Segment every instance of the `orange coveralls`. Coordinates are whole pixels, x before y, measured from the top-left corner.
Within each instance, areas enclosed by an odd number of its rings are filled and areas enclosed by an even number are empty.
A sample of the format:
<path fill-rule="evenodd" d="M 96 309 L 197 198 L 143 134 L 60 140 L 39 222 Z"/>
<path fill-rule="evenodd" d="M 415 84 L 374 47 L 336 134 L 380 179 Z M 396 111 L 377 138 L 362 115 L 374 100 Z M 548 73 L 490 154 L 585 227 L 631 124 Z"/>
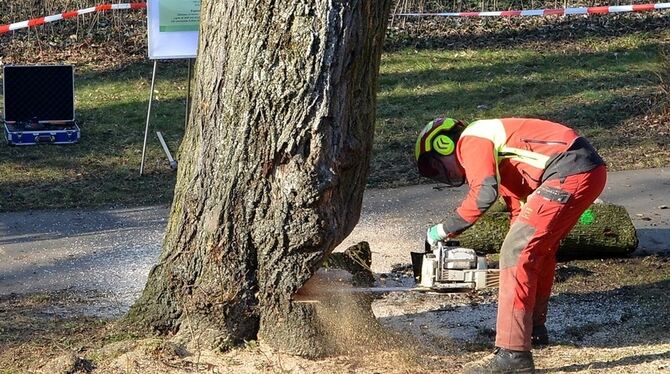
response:
<path fill-rule="evenodd" d="M 505 118 L 493 120 L 482 120 L 471 123 L 464 131 L 457 143 L 456 154 L 465 171 L 470 190 L 453 217 L 444 223 L 446 232 L 459 233 L 472 225 L 500 196 L 505 201 L 511 214 L 511 225 L 501 249 L 499 301 L 496 330 L 496 346 L 510 350 L 527 351 L 531 349 L 532 327 L 544 324 L 556 266 L 556 252 L 560 242 L 569 232 L 582 214 L 603 191 L 606 181 L 606 169 L 603 161 L 588 141 L 569 128 L 560 124 L 538 119 Z"/>

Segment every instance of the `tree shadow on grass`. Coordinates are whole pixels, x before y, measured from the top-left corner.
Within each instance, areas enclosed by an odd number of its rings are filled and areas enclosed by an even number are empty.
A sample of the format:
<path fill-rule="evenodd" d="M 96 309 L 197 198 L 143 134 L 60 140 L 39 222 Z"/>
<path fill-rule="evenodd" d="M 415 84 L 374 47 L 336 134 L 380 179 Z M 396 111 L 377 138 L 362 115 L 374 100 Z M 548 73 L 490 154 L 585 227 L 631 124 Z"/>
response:
<path fill-rule="evenodd" d="M 436 117 L 445 115 L 470 121 L 483 118 L 518 117 L 537 117 L 568 124 L 590 139 L 596 148 L 606 150 L 623 148 L 634 149 L 660 138 L 653 132 L 642 132 L 636 136 L 616 131 L 633 119 L 647 114 L 658 99 L 657 79 L 648 60 L 657 58 L 658 53 L 656 45 L 643 45 L 626 51 L 615 58 L 612 52 L 530 54 L 496 61 L 462 64 L 449 54 L 430 54 L 420 57 L 408 56 L 419 66 L 429 66 L 429 69 L 407 69 L 399 67 L 380 76 L 381 91 L 378 100 L 378 118 L 371 173 L 369 179 L 370 186 L 402 184 L 420 182 L 413 163 L 413 145 L 421 125 Z M 632 75 L 627 67 L 638 67 Z"/>
<path fill-rule="evenodd" d="M 43 177 L 37 176 L 31 179 L 21 178 L 0 183 L 0 211 L 41 210 L 67 208 L 76 209 L 91 207 L 117 208 L 171 203 L 176 175 L 166 166 L 162 169 L 157 162 L 149 164 L 151 169 L 140 177 L 138 172 L 140 168 L 116 167 L 109 167 L 93 165 L 81 165 L 75 158 L 67 168 L 85 170 L 85 173 L 64 173 L 59 179 L 48 175 Z M 18 168 L 17 174 L 32 166 L 28 165 L 23 168 Z M 56 172 L 64 168 L 53 167 Z M 49 165 L 44 165 L 45 169 L 49 170 Z M 156 152 L 156 158 L 161 154 Z"/>
<path fill-rule="evenodd" d="M 379 117 L 381 121 L 400 118 L 430 117 L 448 111 L 450 115 L 458 115 L 470 119 L 474 113 L 483 113 L 480 109 L 484 103 L 485 111 L 500 117 L 511 107 L 515 113 L 506 114 L 518 116 L 529 114 L 551 116 L 552 101 L 567 101 L 571 98 L 578 99 L 583 93 L 588 97 L 580 100 L 585 102 L 557 111 L 572 117 L 580 123 L 598 126 L 602 121 L 593 123 L 597 116 L 610 119 L 608 125 L 619 118 L 629 117 L 638 113 L 624 104 L 638 104 L 629 92 L 648 86 L 655 86 L 658 79 L 651 70 L 630 74 L 625 67 L 648 63 L 650 56 L 658 56 L 654 46 L 642 46 L 628 51 L 616 60 L 611 52 L 573 53 L 562 55 L 535 54 L 530 56 L 489 63 L 483 61 L 473 66 L 460 64 L 451 57 L 443 56 L 445 60 L 441 62 L 442 55 L 419 58 L 411 57 L 419 64 L 429 60 L 433 68 L 384 73 L 380 78 Z M 598 99 L 603 95 L 623 89 L 628 91 L 610 99 Z M 617 102 L 621 108 L 606 108 L 600 103 Z M 520 107 L 529 109 L 533 113 L 518 113 Z M 402 94 L 394 93 L 397 89 L 403 90 Z M 612 109 L 617 116 L 612 119 Z M 589 117 L 580 119 L 580 115 Z"/>
<path fill-rule="evenodd" d="M 161 130 L 174 156 L 178 159 L 178 147 L 184 132 L 183 116 L 184 104 L 179 98 L 155 103 L 153 124 L 149 132 L 145 170 L 145 175 L 139 176 L 144 130 L 144 121 L 147 105 L 147 101 L 104 103 L 97 107 L 78 110 L 78 117 L 81 121 L 82 137 L 80 143 L 64 146 L 0 147 L 0 163 L 4 176 L 0 182 L 0 210 L 50 209 L 66 206 L 73 208 L 87 206 L 162 204 L 171 202 L 175 173 L 171 169 L 155 134 L 155 130 Z"/>
<path fill-rule="evenodd" d="M 183 64 L 169 63 L 159 72 L 157 89 L 162 90 L 162 96 L 154 102 L 148 144 L 144 176 L 140 177 L 139 173 L 149 92 L 150 67 L 146 64 L 135 64 L 120 70 L 103 72 L 86 71 L 77 75 L 75 83 L 79 100 L 84 104 L 77 108 L 77 115 L 83 135 L 79 143 L 65 146 L 0 147 L 0 168 L 4 177 L 0 179 L 0 210 L 47 209 L 65 207 L 70 208 L 113 205 L 132 206 L 150 204 L 166 204 L 171 201 L 175 177 L 154 132 L 159 129 L 163 134 L 173 155 L 178 159 L 178 150 L 184 131 L 185 101 L 177 96 L 187 93 L 165 91 L 179 88 L 175 82 L 185 78 L 186 73 Z M 127 94 L 122 91 L 134 90 L 138 87 L 146 87 L 146 95 L 135 93 Z M 145 78 L 146 85 L 139 84 Z"/>
<path fill-rule="evenodd" d="M 619 96 L 582 103 L 575 103 L 556 109 L 539 105 L 528 111 L 504 111 L 504 107 L 516 108 L 520 105 L 515 100 L 532 100 L 527 96 L 522 96 L 525 91 L 520 84 L 519 89 L 520 94 L 517 98 L 511 97 L 493 99 L 502 112 L 497 115 L 480 115 L 475 118 L 467 118 L 465 113 L 473 114 L 476 110 L 466 110 L 459 108 L 453 111 L 447 111 L 457 100 L 462 102 L 463 98 L 456 98 L 459 92 L 436 93 L 404 98 L 398 97 L 380 99 L 380 108 L 384 106 L 408 106 L 408 100 L 415 104 L 405 112 L 400 109 L 392 109 L 398 113 L 389 114 L 388 109 L 379 109 L 379 121 L 388 121 L 378 124 L 380 134 L 376 138 L 368 181 L 374 187 L 383 186 L 401 181 L 405 183 L 421 183 L 414 164 L 412 148 L 421 125 L 429 120 L 428 115 L 434 117 L 445 115 L 470 121 L 483 118 L 520 117 L 536 117 L 567 124 L 589 139 L 596 149 L 603 151 L 625 149 L 630 151 L 642 146 L 661 147 L 652 142 L 660 137 L 652 130 L 636 137 L 618 130 L 629 121 L 648 112 L 644 104 L 637 105 L 633 102 L 643 103 L 655 100 L 654 94 L 632 97 Z M 540 98 L 543 102 L 550 102 L 554 94 L 548 93 L 546 97 Z M 623 159 L 615 158 L 607 162 L 621 163 Z M 478 100 L 466 104 L 472 106 L 482 101 Z M 482 89 L 480 95 L 489 95 Z M 412 121 L 412 126 L 403 121 Z M 627 157 L 622 152 L 620 157 Z M 575 85 L 575 91 L 580 89 Z M 456 99 L 450 101 L 451 96 Z M 403 117 L 397 118 L 401 113 Z"/>
<path fill-rule="evenodd" d="M 521 80 L 531 74 L 551 73 L 551 77 L 559 83 L 564 83 L 571 86 L 570 74 L 581 70 L 590 74 L 600 71 L 612 71 L 617 74 L 601 77 L 602 81 L 593 82 L 592 87 L 609 83 L 615 86 L 621 86 L 631 81 L 640 79 L 639 72 L 632 74 L 624 67 L 647 62 L 651 59 L 658 57 L 659 42 L 652 42 L 617 52 L 611 51 L 588 52 L 578 51 L 565 53 L 556 51 L 528 54 L 523 57 L 516 55 L 507 56 L 501 53 L 495 58 L 484 59 L 486 55 L 477 56 L 481 61 L 463 63 L 463 57 L 445 52 L 428 52 L 407 57 L 411 61 L 417 60 L 420 64 L 418 69 L 383 73 L 379 76 L 381 87 L 403 88 L 430 87 L 445 81 L 452 81 L 462 83 L 485 83 L 494 77 L 504 77 L 513 80 Z M 407 64 L 402 55 L 383 62 L 383 65 Z M 427 69 L 420 68 L 429 62 L 431 67 Z M 650 78 L 659 80 L 654 76 L 649 72 Z M 618 71 L 612 66 L 622 66 Z M 425 56 L 425 61 L 421 61 L 421 56 Z"/>
<path fill-rule="evenodd" d="M 575 126 L 598 128 L 610 128 L 624 120 L 643 113 L 645 108 L 640 107 L 627 110 L 616 110 L 613 114 L 612 110 L 622 106 L 630 97 L 618 96 L 611 98 L 567 105 L 557 111 L 537 103 L 549 103 L 553 100 L 576 96 L 583 92 L 592 90 L 590 85 L 611 84 L 610 90 L 621 88 L 633 88 L 642 86 L 647 83 L 640 81 L 624 83 L 615 83 L 608 78 L 598 79 L 575 79 L 564 85 L 561 92 L 546 82 L 511 82 L 499 85 L 498 90 L 504 90 L 508 94 L 500 95 L 489 86 L 478 88 L 451 90 L 433 93 L 410 95 L 395 95 L 391 97 L 380 98 L 380 120 L 395 118 L 402 115 L 426 113 L 435 116 L 450 110 L 457 114 L 469 113 L 468 118 L 479 111 L 475 108 L 481 104 L 493 105 L 503 112 L 499 117 L 510 117 L 539 116 L 543 118 L 568 117 L 561 122 L 567 122 Z M 527 112 L 521 112 L 516 108 L 531 105 Z M 505 114 L 505 108 L 515 108 L 515 112 L 508 110 Z M 639 97 L 640 101 L 652 99 Z"/>
<path fill-rule="evenodd" d="M 74 145 L 60 146 L 20 147 L 0 147 L 0 160 L 19 162 L 26 160 L 30 161 L 31 166 L 36 161 L 48 161 L 49 165 L 60 158 L 68 160 L 79 157 L 85 157 L 90 155 L 109 156 L 117 156 L 124 151 L 141 151 L 143 140 L 148 102 L 147 100 L 127 102 L 103 103 L 93 108 L 78 109 L 77 115 L 82 133 L 80 142 Z M 152 146 L 160 147 L 154 136 L 154 131 L 160 129 L 167 132 L 168 139 L 180 139 L 184 131 L 184 102 L 179 99 L 169 99 L 154 103 L 150 133 Z"/>

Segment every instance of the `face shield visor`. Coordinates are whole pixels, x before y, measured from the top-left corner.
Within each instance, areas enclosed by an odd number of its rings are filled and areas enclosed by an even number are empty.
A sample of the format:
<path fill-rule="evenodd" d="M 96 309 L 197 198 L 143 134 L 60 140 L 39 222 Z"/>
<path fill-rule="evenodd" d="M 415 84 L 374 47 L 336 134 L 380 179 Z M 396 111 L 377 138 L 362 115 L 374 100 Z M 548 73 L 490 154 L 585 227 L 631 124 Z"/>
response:
<path fill-rule="evenodd" d="M 418 165 L 419 173 L 423 176 L 452 187 L 459 187 L 465 183 L 465 173 L 457 159 L 456 155 L 442 156 L 429 151 L 429 153 L 422 155 L 418 161 Z"/>

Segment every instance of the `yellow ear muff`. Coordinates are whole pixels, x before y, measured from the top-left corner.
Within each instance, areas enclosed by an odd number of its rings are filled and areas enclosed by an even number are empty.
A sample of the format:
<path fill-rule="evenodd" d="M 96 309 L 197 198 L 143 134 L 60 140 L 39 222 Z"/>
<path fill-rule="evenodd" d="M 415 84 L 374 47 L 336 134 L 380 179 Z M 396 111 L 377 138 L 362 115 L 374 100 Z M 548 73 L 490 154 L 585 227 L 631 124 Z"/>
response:
<path fill-rule="evenodd" d="M 452 139 L 445 135 L 437 135 L 433 140 L 432 145 L 434 150 L 439 154 L 443 156 L 447 156 L 453 153 L 455 149 L 455 145 Z"/>

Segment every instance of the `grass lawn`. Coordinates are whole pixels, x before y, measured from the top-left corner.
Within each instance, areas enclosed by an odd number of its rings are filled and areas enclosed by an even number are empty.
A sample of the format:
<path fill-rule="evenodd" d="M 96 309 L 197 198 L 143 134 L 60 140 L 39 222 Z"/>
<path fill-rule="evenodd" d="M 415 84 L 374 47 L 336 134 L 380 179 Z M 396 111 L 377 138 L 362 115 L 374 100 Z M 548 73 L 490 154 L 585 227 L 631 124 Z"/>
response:
<path fill-rule="evenodd" d="M 658 145 L 659 135 L 642 129 L 646 123 L 639 118 L 652 113 L 653 102 L 660 91 L 658 73 L 664 67 L 657 42 L 646 42 L 642 35 L 607 39 L 584 40 L 552 48 L 543 46 L 471 50 L 407 50 L 384 55 L 382 61 L 377 125 L 373 166 L 369 184 L 375 187 L 421 182 L 413 166 L 413 149 L 416 136 L 422 125 L 438 116 L 450 116 L 468 121 L 485 118 L 536 116 L 569 124 L 591 139 L 609 163 L 611 170 L 668 165 L 670 158 L 663 150 L 668 144 Z M 632 146 L 638 151 L 644 148 L 656 156 L 631 163 L 629 151 L 620 149 Z"/>
<path fill-rule="evenodd" d="M 161 131 L 173 153 L 177 150 L 184 128 L 187 67 L 185 63 L 166 62 L 159 64 L 152 116 L 152 124 L 144 176 L 140 177 L 139 173 L 151 75 L 150 63 L 131 66 L 119 71 L 98 72 L 90 71 L 77 71 L 75 80 L 76 90 L 76 110 L 82 133 L 80 144 L 59 146 L 19 147 L 0 146 L 0 210 L 12 210 L 123 205 L 138 205 L 170 202 L 176 173 L 170 170 L 155 133 Z"/>
<path fill-rule="evenodd" d="M 662 110 L 654 106 L 662 87 L 660 73 L 665 67 L 658 51 L 668 33 L 650 35 L 638 34 L 623 37 L 583 39 L 562 44 L 503 46 L 488 49 L 432 50 L 403 50 L 384 54 L 382 61 L 374 155 L 369 187 L 387 187 L 421 182 L 414 170 L 412 157 L 415 137 L 422 125 L 437 116 L 447 115 L 469 120 L 507 116 L 538 116 L 570 124 L 589 137 L 614 169 L 661 166 L 670 164 L 667 124 L 656 120 L 657 130 L 649 131 Z M 186 64 L 182 62 L 164 62 L 159 65 L 155 102 L 145 176 L 139 177 L 140 162 L 151 69 L 149 62 L 114 71 L 92 71 L 79 68 L 76 79 L 77 113 L 83 129 L 80 144 L 67 146 L 13 147 L 0 146 L 0 211 L 33 209 L 139 205 L 171 202 L 174 177 L 155 135 L 156 130 L 162 131 L 174 154 L 183 135 L 186 86 Z"/>

